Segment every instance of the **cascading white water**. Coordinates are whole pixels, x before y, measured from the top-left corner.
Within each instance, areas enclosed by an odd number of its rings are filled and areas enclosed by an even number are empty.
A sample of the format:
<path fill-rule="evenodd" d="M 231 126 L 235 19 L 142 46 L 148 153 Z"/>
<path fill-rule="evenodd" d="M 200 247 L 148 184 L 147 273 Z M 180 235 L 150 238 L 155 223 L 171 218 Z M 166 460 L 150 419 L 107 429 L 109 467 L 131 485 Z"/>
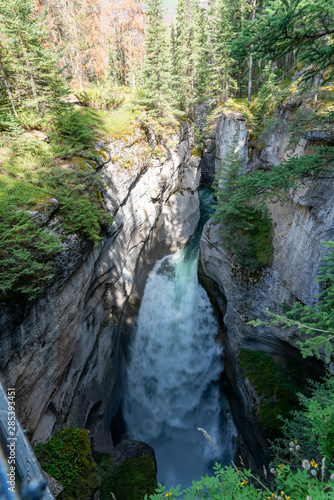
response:
<path fill-rule="evenodd" d="M 216 339 L 218 327 L 209 299 L 204 289 L 198 284 L 197 273 L 198 243 L 186 247 L 175 254 L 164 258 L 156 264 L 147 281 L 139 313 L 137 330 L 130 351 L 130 359 L 127 370 L 127 380 L 123 405 L 124 417 L 129 435 L 134 438 L 148 443 L 154 448 L 158 467 L 158 480 L 168 486 L 189 486 L 192 481 L 209 472 L 215 460 L 227 464 L 233 459 L 235 451 L 235 431 L 227 403 L 219 388 L 219 381 L 223 368 L 221 357 L 221 348 Z M 215 450 L 210 444 L 198 427 L 205 429 L 212 438 Z"/>

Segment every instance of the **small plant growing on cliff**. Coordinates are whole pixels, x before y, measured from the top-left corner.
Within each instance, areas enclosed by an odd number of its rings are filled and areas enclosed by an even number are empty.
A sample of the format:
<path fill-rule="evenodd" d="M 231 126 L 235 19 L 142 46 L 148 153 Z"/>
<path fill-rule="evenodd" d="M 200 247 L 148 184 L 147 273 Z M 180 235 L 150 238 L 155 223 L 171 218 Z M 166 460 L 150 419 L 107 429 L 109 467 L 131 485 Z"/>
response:
<path fill-rule="evenodd" d="M 239 187 L 239 181 L 242 171 L 242 163 L 235 144 L 231 144 L 226 156 L 217 170 L 215 177 L 214 189 L 217 202 L 213 207 L 216 211 L 213 217 L 222 223 L 220 232 L 223 246 L 233 253 L 236 260 L 240 265 L 253 271 L 269 263 L 273 252 L 272 241 L 272 222 L 264 204 L 256 205 L 250 204 L 250 200 Z"/>
<path fill-rule="evenodd" d="M 51 258 L 62 250 L 56 235 L 37 227 L 36 223 L 32 220 L 26 212 L 10 205 L 0 203 L 0 300 L 8 299 L 18 294 L 23 294 L 27 296 L 31 299 L 35 298 L 39 291 L 41 281 L 50 277 L 51 266 Z"/>

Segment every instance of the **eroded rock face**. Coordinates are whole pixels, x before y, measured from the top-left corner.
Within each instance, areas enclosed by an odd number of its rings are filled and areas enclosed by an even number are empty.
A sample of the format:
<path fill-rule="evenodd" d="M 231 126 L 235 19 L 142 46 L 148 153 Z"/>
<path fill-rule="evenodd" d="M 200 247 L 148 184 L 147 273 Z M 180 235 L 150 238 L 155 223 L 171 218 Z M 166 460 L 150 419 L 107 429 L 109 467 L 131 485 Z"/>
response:
<path fill-rule="evenodd" d="M 291 192 L 289 201 L 283 204 L 272 199 L 267 204 L 275 225 L 273 263 L 256 275 L 245 272 L 234 262 L 230 254 L 223 248 L 219 232 L 219 227 L 212 219 L 208 221 L 202 235 L 201 244 L 201 273 L 217 283 L 227 302 L 224 320 L 227 327 L 229 339 L 236 349 L 248 342 L 258 341 L 273 346 L 278 338 L 295 346 L 297 335 L 295 330 L 263 327 L 254 328 L 246 324 L 249 320 L 258 318 L 263 319 L 267 318 L 265 311 L 266 307 L 275 312 L 281 312 L 280 305 L 286 300 L 290 305 L 297 301 L 314 306 L 320 285 L 314 283 L 318 273 L 321 261 L 327 252 L 326 247 L 320 242 L 332 240 L 334 236 L 334 187 L 332 179 L 319 182 L 310 182 L 304 187 Z M 225 115 L 220 121 L 225 125 L 217 131 L 217 151 L 226 155 L 226 149 L 233 138 L 230 131 L 234 129 L 239 149 L 246 165 L 245 170 L 278 165 L 287 153 L 301 154 L 308 153 L 309 142 L 303 137 L 293 149 L 287 150 L 290 137 L 288 130 L 294 115 L 295 109 L 280 109 L 273 129 L 267 133 L 265 146 L 256 155 L 253 149 L 250 160 L 247 155 L 247 131 L 235 127 L 233 118 Z M 219 147 L 219 142 L 225 129 L 223 147 Z"/>
<path fill-rule="evenodd" d="M 248 133 L 245 119 L 238 113 L 230 113 L 228 114 L 222 114 L 218 121 L 216 129 L 216 144 L 215 165 L 216 169 L 226 157 L 230 147 L 233 145 L 243 162 L 243 170 L 245 173 L 248 169 Z"/>
<path fill-rule="evenodd" d="M 266 308 L 274 312 L 282 313 L 280 306 L 285 300 L 291 305 L 297 300 L 314 306 L 320 285 L 314 283 L 318 273 L 321 261 L 328 251 L 321 241 L 334 240 L 334 187 L 332 179 L 320 182 L 311 182 L 302 189 L 291 191 L 289 201 L 283 204 L 272 200 L 267 204 L 276 225 L 273 242 L 274 252 L 272 265 L 266 267 L 259 273 L 247 273 L 235 263 L 230 253 L 224 249 L 219 232 L 220 228 L 216 221 L 211 219 L 205 224 L 200 245 L 199 274 L 204 285 L 222 312 L 226 329 L 226 340 L 224 349 L 225 363 L 225 371 L 233 388 L 230 404 L 234 419 L 242 436 L 242 449 L 246 450 L 246 459 L 251 467 L 261 468 L 266 459 L 268 450 L 255 416 L 254 401 L 251 388 L 243 378 L 238 358 L 240 348 L 256 349 L 276 354 L 282 354 L 293 360 L 298 356 L 296 340 L 300 340 L 298 332 L 295 328 L 283 329 L 264 326 L 255 328 L 247 324 L 250 320 L 257 319 L 267 320 Z M 267 135 L 265 144 L 259 149 L 249 146 L 246 131 L 236 127 L 234 119 L 226 115 L 220 119 L 221 126 L 216 137 L 218 154 L 224 155 L 235 134 L 240 151 L 244 156 L 244 171 L 278 165 L 285 156 L 290 137 L 287 131 L 295 113 L 294 109 L 281 109 L 273 128 Z M 290 153 L 307 154 L 310 143 L 302 137 Z M 218 146 L 222 139 L 222 147 Z"/>
<path fill-rule="evenodd" d="M 192 131 L 188 123 L 184 122 L 180 131 L 178 145 L 172 149 L 166 145 L 159 147 L 153 132 L 149 131 L 147 138 L 139 127 L 131 134 L 103 146 L 107 151 L 99 165 L 107 182 L 104 200 L 114 220 L 100 244 L 93 248 L 74 234 L 64 242 L 65 250 L 56 258 L 53 281 L 46 286 L 40 298 L 34 302 L 2 306 L 0 321 L 0 375 L 4 386 L 16 387 L 16 401 L 18 416 L 34 442 L 45 441 L 59 428 L 75 426 L 90 428 L 96 449 L 107 452 L 112 446 L 109 425 L 115 410 L 113 403 L 113 391 L 116 381 L 120 356 L 119 347 L 120 341 L 119 334 L 127 301 L 132 289 L 137 267 L 145 262 L 145 255 L 156 243 L 174 249 L 183 245 L 196 228 L 199 218 L 197 189 L 199 161 L 190 156 L 192 145 Z M 61 225 L 56 212 L 50 215 L 47 227 L 57 230 Z"/>

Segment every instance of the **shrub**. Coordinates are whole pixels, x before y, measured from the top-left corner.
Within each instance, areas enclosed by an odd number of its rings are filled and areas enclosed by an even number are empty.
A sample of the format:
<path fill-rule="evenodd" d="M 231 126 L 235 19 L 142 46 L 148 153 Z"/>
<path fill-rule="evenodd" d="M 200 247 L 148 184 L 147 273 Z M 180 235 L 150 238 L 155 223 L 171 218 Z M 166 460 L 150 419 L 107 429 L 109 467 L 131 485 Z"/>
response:
<path fill-rule="evenodd" d="M 101 109 L 108 110 L 118 107 L 125 100 L 125 96 L 118 93 L 115 90 L 110 84 L 106 84 L 102 85 L 95 85 L 82 90 L 74 90 L 75 95 L 84 106 L 89 106 L 97 109 Z"/>
<path fill-rule="evenodd" d="M 57 237 L 53 234 L 38 227 L 25 210 L 20 209 L 4 200 L 4 202 L 0 202 L 0 258 L 1 262 L 0 273 L 0 300 L 8 299 L 17 294 L 23 294 L 28 295 L 30 299 L 35 298 L 40 290 L 40 281 L 50 278 L 51 262 L 52 257 L 62 250 Z"/>
<path fill-rule="evenodd" d="M 101 238 L 100 236 L 101 226 L 109 225 L 113 220 L 112 216 L 106 212 L 101 203 L 102 200 L 100 190 L 103 189 L 103 181 L 99 173 L 91 170 L 68 170 L 55 166 L 45 173 L 45 182 L 52 191 L 59 202 L 59 213 L 64 217 L 65 223 L 64 229 L 68 233 L 77 233 L 98 245 Z"/>
<path fill-rule="evenodd" d="M 313 500 L 334 500 L 334 477 L 326 480 L 323 476 L 321 470 L 311 466 L 307 470 L 301 465 L 295 472 L 288 466 L 280 464 L 276 469 L 271 469 L 271 481 L 263 481 L 253 475 L 251 471 L 230 466 L 224 467 L 217 463 L 214 468 L 215 477 L 204 476 L 200 481 L 193 481 L 192 485 L 184 491 L 180 491 L 180 487 L 168 489 L 160 483 L 155 494 L 149 496 L 145 495 L 145 499 L 156 500 L 174 500 L 179 497 L 185 500 L 191 500 L 203 498 L 222 500 L 272 500 L 276 499 L 283 500 L 303 500 L 311 498 Z"/>
<path fill-rule="evenodd" d="M 64 153 L 60 155 L 56 147 L 54 152 L 63 157 L 81 153 L 92 144 L 95 138 L 96 133 L 94 129 L 94 126 L 91 121 L 89 126 L 85 117 L 81 111 L 70 108 L 63 108 L 55 116 L 53 127 L 53 129 L 50 134 L 51 139 L 55 144 L 55 146 L 62 146 Z"/>

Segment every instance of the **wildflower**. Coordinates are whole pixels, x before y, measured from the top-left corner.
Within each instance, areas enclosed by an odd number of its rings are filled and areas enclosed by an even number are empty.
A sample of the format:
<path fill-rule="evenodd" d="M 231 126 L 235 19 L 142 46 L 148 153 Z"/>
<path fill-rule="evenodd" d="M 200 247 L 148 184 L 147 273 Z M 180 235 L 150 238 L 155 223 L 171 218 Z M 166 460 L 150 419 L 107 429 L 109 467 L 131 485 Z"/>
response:
<path fill-rule="evenodd" d="M 316 476 L 316 471 L 317 470 L 313 469 L 312 468 L 311 473 L 313 476 Z"/>
<path fill-rule="evenodd" d="M 334 474 L 333 472 L 330 476 L 330 479 L 333 480 L 334 480 Z"/>
<path fill-rule="evenodd" d="M 270 471 L 272 474 L 275 474 L 276 472 L 275 468 L 271 468 Z"/>
<path fill-rule="evenodd" d="M 285 494 L 285 498 L 286 500 L 290 500 L 290 496 L 289 496 Z"/>
<path fill-rule="evenodd" d="M 293 452 L 294 450 L 291 446 L 289 449 L 290 452 Z"/>
<path fill-rule="evenodd" d="M 302 466 L 303 468 L 307 470 L 310 469 L 310 463 L 309 461 L 305 459 L 304 461 L 303 459 Z"/>
<path fill-rule="evenodd" d="M 296 445 L 296 450 L 299 451 L 301 450 L 301 446 L 300 445 Z"/>
<path fill-rule="evenodd" d="M 294 443 L 297 445 L 298 442 L 295 438 Z"/>
<path fill-rule="evenodd" d="M 312 497 L 309 495 L 307 495 L 306 500 L 312 500 Z"/>
<path fill-rule="evenodd" d="M 164 496 L 169 497 L 171 496 L 171 493 L 165 493 L 167 494 Z"/>
<path fill-rule="evenodd" d="M 243 480 L 241 483 L 241 485 L 247 484 L 249 482 L 247 480 Z"/>
<path fill-rule="evenodd" d="M 283 466 L 284 465 L 280 464 L 278 466 L 280 470 L 283 470 Z"/>
<path fill-rule="evenodd" d="M 294 448 L 294 443 L 292 440 L 289 444 L 290 449 L 291 448 Z"/>
<path fill-rule="evenodd" d="M 317 468 L 318 466 L 318 465 L 312 458 L 311 462 L 310 462 L 312 467 Z"/>

